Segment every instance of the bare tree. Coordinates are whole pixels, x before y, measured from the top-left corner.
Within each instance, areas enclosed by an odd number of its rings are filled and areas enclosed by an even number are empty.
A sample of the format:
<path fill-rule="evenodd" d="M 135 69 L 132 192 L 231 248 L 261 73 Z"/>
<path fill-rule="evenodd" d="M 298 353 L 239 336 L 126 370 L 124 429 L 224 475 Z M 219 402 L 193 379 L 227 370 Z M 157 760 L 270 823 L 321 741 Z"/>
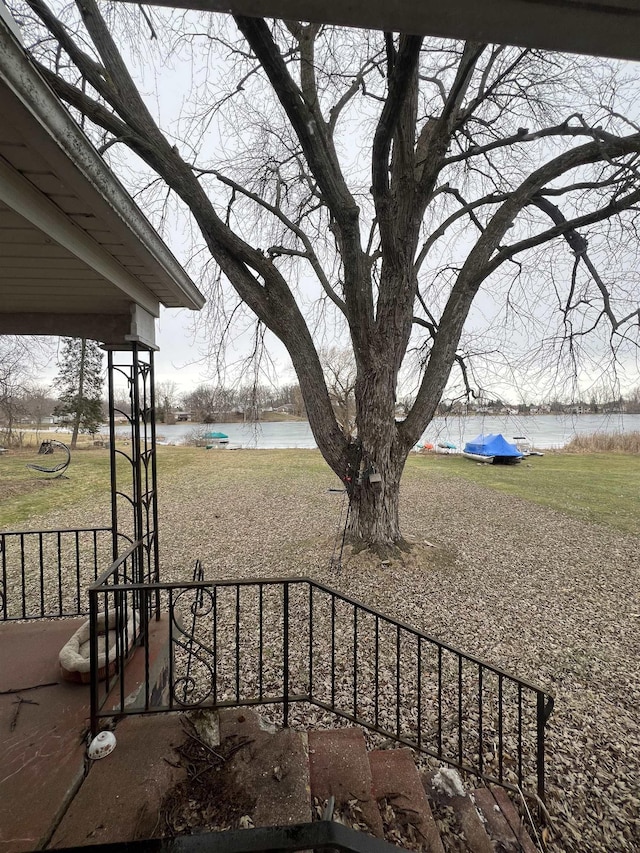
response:
<path fill-rule="evenodd" d="M 175 419 L 173 415 L 173 408 L 178 404 L 179 394 L 179 387 L 177 383 L 171 380 L 166 380 L 157 383 L 155 388 L 156 410 L 159 416 L 159 420 L 166 424 L 173 423 Z"/>
<path fill-rule="evenodd" d="M 216 387 L 209 384 L 201 384 L 184 396 L 184 405 L 192 413 L 193 419 L 199 422 L 205 422 L 212 417 L 216 406 Z"/>
<path fill-rule="evenodd" d="M 56 402 L 55 398 L 51 396 L 51 387 L 31 381 L 26 387 L 24 397 L 24 408 L 30 419 L 35 425 L 37 433 L 42 428 L 45 418 L 49 418 L 53 413 Z"/>
<path fill-rule="evenodd" d="M 188 210 L 217 266 L 212 287 L 219 294 L 229 282 L 245 309 L 285 345 L 297 374 L 311 427 L 324 459 L 351 490 L 350 533 L 380 547 L 402 545 L 398 508 L 400 481 L 406 458 L 435 413 L 453 366 L 470 394 L 476 377 L 467 356 L 491 354 L 512 370 L 512 352 L 525 335 L 540 341 L 526 368 L 542 381 L 555 382 L 559 354 L 574 362 L 606 343 L 614 361 L 636 340 L 638 319 L 635 266 L 640 132 L 625 115 L 630 98 L 623 66 L 496 45 L 425 40 L 415 36 L 346 31 L 326 26 L 235 17 L 235 23 L 209 16 L 153 13 L 154 42 L 171 41 L 178 55 L 188 48 L 204 74 L 190 115 L 164 132 L 143 99 L 116 43 L 117 19 L 127 18 L 121 41 L 130 59 L 145 23 L 136 9 L 109 9 L 109 27 L 94 0 L 80 0 L 57 18 L 42 0 L 28 0 L 30 18 L 49 33 L 34 32 L 33 55 L 45 78 L 85 124 L 100 131 L 102 148 L 117 166 L 119 146 L 127 146 L 149 167 L 148 196 L 163 215 L 157 193 L 161 190 Z M 355 397 L 357 438 L 348 438 L 337 422 L 319 353 L 322 326 L 347 331 L 356 367 Z M 407 418 L 396 423 L 395 408 L 399 378 L 410 357 L 417 377 Z M 226 329 L 236 308 L 220 312 L 215 321 Z M 321 310 L 307 288 L 318 286 Z"/>
<path fill-rule="evenodd" d="M 356 364 L 351 349 L 335 347 L 330 347 L 319 351 L 324 370 L 327 387 L 337 421 L 346 437 L 351 440 L 355 432 L 356 405 L 355 393 L 357 374 Z"/>
<path fill-rule="evenodd" d="M 47 338 L 8 336 L 0 336 L 0 417 L 4 423 L 3 441 L 10 445 L 14 439 L 14 427 L 16 418 L 28 410 L 26 402 L 34 376 L 40 374 L 51 358 L 51 341 Z"/>
<path fill-rule="evenodd" d="M 270 395 L 268 389 L 264 386 L 256 382 L 239 386 L 236 395 L 236 401 L 238 406 L 242 411 L 244 421 L 255 423 L 261 420 L 262 413 L 268 404 Z"/>

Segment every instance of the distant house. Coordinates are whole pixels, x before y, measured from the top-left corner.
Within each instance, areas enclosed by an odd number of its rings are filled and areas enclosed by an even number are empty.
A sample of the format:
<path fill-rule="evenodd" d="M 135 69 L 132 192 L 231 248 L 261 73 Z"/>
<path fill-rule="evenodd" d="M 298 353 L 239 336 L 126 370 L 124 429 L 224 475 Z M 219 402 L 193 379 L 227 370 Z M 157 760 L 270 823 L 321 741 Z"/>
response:
<path fill-rule="evenodd" d="M 175 413 L 175 418 L 176 422 L 187 422 L 192 420 L 192 412 L 183 411 Z"/>

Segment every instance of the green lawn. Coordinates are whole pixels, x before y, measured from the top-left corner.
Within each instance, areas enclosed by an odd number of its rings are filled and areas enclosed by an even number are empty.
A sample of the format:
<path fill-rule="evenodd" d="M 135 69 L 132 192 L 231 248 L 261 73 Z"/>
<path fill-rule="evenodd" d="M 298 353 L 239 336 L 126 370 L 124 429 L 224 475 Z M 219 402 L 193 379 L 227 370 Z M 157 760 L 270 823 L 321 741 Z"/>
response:
<path fill-rule="evenodd" d="M 532 457 L 515 466 L 480 465 L 458 456 L 430 455 L 410 455 L 405 472 L 405 478 L 426 477 L 463 478 L 496 490 L 535 502 L 590 522 L 601 523 L 628 533 L 640 534 L 640 456 L 628 454 L 581 454 L 551 453 L 541 457 Z M 28 463 L 44 461 L 33 448 L 10 452 L 0 457 L 0 529 L 20 528 L 52 509 L 62 509 L 88 502 L 104 502 L 106 516 L 109 508 L 109 454 L 103 447 L 75 451 L 68 473 L 69 479 L 52 480 L 26 467 Z M 263 491 L 270 487 L 279 492 L 299 489 L 320 481 L 327 487 L 340 485 L 317 452 L 306 450 L 275 450 L 207 451 L 202 448 L 158 447 L 158 464 L 161 501 L 172 500 L 172 474 L 187 467 L 193 471 L 194 483 L 214 466 L 220 482 L 253 480 Z"/>
<path fill-rule="evenodd" d="M 432 455 L 412 456 L 407 464 L 406 476 L 428 475 L 433 472 L 445 477 L 462 477 L 475 483 L 543 505 L 590 522 L 603 524 L 625 532 L 640 534 L 640 455 L 615 453 L 574 454 L 556 452 L 540 457 L 530 457 L 513 466 L 479 464 L 460 456 Z"/>

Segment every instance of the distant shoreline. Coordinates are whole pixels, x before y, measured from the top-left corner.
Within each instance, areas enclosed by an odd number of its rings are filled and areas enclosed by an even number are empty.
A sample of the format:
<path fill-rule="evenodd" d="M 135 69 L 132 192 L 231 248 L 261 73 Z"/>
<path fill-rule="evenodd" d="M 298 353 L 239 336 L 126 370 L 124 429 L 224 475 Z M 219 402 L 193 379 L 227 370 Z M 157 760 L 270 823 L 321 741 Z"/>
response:
<path fill-rule="evenodd" d="M 629 436 L 640 431 L 640 415 L 577 415 L 555 415 L 507 416 L 497 417 L 485 415 L 435 417 L 416 443 L 416 447 L 442 443 L 452 444 L 459 451 L 479 434 L 500 433 L 510 442 L 517 436 L 524 436 L 532 447 L 539 450 L 562 450 L 577 437 Z M 240 421 L 203 424 L 189 421 L 172 424 L 156 423 L 156 432 L 159 444 L 179 445 L 192 443 L 194 439 L 208 431 L 224 432 L 235 447 L 266 449 L 295 448 L 315 449 L 317 443 L 307 419 L 293 418 L 285 413 L 269 413 L 270 418 L 253 423 Z M 71 432 L 64 426 L 45 425 L 39 428 L 27 424 L 15 427 L 16 445 L 57 437 L 65 443 Z M 108 440 L 108 426 L 104 423 L 96 437 L 81 435 L 78 442 L 84 447 Z M 124 437 L 129 432 L 125 422 L 116 424 L 117 435 Z"/>

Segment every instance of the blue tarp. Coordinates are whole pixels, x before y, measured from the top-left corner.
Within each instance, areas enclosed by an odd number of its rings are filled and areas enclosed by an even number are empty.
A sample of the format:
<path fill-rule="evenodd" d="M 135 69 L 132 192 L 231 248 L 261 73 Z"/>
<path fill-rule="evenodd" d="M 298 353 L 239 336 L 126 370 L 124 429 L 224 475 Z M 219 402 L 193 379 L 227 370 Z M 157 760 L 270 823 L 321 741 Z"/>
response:
<path fill-rule="evenodd" d="M 523 455 L 514 444 L 510 443 L 504 438 L 502 434 L 493 434 L 483 435 L 481 434 L 471 441 L 466 443 L 464 447 L 464 452 L 487 456 L 510 457 L 521 458 Z"/>
<path fill-rule="evenodd" d="M 204 439 L 228 439 L 228 435 L 221 432 L 217 432 L 213 431 L 214 432 L 208 432 L 204 434 Z"/>

